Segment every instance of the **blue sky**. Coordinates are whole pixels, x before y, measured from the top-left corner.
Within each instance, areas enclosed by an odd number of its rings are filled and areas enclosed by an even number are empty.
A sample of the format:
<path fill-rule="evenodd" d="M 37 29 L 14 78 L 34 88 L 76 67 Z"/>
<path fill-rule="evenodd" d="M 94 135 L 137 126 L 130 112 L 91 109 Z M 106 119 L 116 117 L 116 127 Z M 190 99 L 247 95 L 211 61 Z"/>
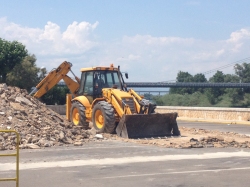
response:
<path fill-rule="evenodd" d="M 129 72 L 130 81 L 165 81 L 175 79 L 178 71 L 186 71 L 192 74 L 201 73 L 245 58 L 250 57 L 250 28 L 249 13 L 250 1 L 245 0 L 211 0 L 207 1 L 183 0 L 109 0 L 94 0 L 90 1 L 78 0 L 73 1 L 51 0 L 36 1 L 32 0 L 0 0 L 0 37 L 7 40 L 17 40 L 24 44 L 30 53 L 36 55 L 38 67 L 44 66 L 49 70 L 56 67 L 65 60 L 72 62 L 74 71 L 78 76 L 81 67 L 96 66 L 102 65 L 107 67 L 111 63 L 121 66 L 122 70 Z M 233 73 L 233 67 L 222 70 L 226 73 Z"/>

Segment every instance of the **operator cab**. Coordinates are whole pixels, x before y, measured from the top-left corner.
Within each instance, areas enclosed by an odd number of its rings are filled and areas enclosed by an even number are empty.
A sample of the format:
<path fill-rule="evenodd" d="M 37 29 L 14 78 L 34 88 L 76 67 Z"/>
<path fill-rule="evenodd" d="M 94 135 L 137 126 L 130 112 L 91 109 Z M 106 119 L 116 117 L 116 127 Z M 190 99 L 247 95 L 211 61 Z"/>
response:
<path fill-rule="evenodd" d="M 94 99 L 102 97 L 102 89 L 105 88 L 113 88 L 123 90 L 127 90 L 124 86 L 126 85 L 122 84 L 123 80 L 120 75 L 120 71 L 108 70 L 93 70 L 91 71 L 83 71 L 81 76 L 81 80 L 79 89 L 78 94 L 86 96 L 90 102 L 91 104 Z"/>

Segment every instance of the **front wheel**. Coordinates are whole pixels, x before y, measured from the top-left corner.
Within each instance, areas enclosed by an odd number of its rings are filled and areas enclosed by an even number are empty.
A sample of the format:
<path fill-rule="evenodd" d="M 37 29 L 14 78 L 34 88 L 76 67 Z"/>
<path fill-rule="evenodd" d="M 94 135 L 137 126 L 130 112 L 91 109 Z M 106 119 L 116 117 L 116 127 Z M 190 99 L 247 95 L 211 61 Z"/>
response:
<path fill-rule="evenodd" d="M 104 101 L 99 101 L 101 102 L 96 103 L 93 109 L 92 114 L 92 120 L 94 128 L 96 129 L 98 133 L 104 133 L 102 132 L 109 133 L 113 133 L 115 129 L 116 126 L 115 121 L 115 113 L 113 107 L 108 102 Z"/>
<path fill-rule="evenodd" d="M 79 125 L 83 127 L 84 129 L 88 129 L 89 125 L 89 124 L 86 120 L 85 110 L 86 110 L 84 106 L 79 102 L 74 102 L 72 103 L 71 112 L 71 121 L 73 124 L 74 125 Z"/>

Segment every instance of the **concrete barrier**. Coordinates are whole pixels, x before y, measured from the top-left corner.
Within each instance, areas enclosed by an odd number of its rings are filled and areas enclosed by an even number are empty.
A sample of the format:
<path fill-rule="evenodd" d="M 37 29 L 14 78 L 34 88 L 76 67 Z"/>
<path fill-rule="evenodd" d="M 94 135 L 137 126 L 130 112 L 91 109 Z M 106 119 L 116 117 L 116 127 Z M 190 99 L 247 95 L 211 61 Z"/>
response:
<path fill-rule="evenodd" d="M 250 121 L 250 108 L 228 108 L 208 107 L 190 107 L 170 106 L 157 106 L 156 111 L 156 112 L 160 113 L 177 112 L 179 117 L 178 119 L 186 119 L 201 120 L 210 121 L 208 120 L 217 121 L 227 121 L 231 123 L 242 122 L 246 122 Z M 50 108 L 61 115 L 66 115 L 66 106 L 64 105 L 47 105 L 48 108 Z"/>
<path fill-rule="evenodd" d="M 235 122 L 246 122 L 250 121 L 250 108 L 228 108 L 208 107 L 189 107 L 169 106 L 158 106 L 156 110 L 156 112 L 160 113 L 177 112 L 179 117 L 182 119 L 188 118 L 186 119 L 206 120 L 223 121 L 227 121 L 232 123 Z"/>
<path fill-rule="evenodd" d="M 59 114 L 62 115 L 66 115 L 66 105 L 46 105 L 48 109 L 49 108 L 53 110 Z"/>

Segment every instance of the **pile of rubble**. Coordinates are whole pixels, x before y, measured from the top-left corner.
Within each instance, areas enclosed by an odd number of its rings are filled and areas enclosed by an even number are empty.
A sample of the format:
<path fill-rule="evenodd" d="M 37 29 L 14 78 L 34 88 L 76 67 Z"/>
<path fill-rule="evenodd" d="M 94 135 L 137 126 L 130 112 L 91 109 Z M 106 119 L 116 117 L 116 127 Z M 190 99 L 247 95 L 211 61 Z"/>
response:
<path fill-rule="evenodd" d="M 73 126 L 62 116 L 61 116 L 52 110 L 45 107 L 45 105 L 35 98 L 29 95 L 26 90 L 20 89 L 16 87 L 11 87 L 4 84 L 0 84 L 0 130 L 16 130 L 20 135 L 20 148 L 32 148 L 49 147 L 59 145 L 72 144 L 76 145 L 81 145 L 85 142 L 95 140 L 96 133 L 94 129 L 87 130 L 83 130 L 80 126 Z M 0 135 L 0 150 L 11 149 L 15 149 L 16 141 L 16 137 L 15 133 L 10 133 L 2 132 Z"/>

